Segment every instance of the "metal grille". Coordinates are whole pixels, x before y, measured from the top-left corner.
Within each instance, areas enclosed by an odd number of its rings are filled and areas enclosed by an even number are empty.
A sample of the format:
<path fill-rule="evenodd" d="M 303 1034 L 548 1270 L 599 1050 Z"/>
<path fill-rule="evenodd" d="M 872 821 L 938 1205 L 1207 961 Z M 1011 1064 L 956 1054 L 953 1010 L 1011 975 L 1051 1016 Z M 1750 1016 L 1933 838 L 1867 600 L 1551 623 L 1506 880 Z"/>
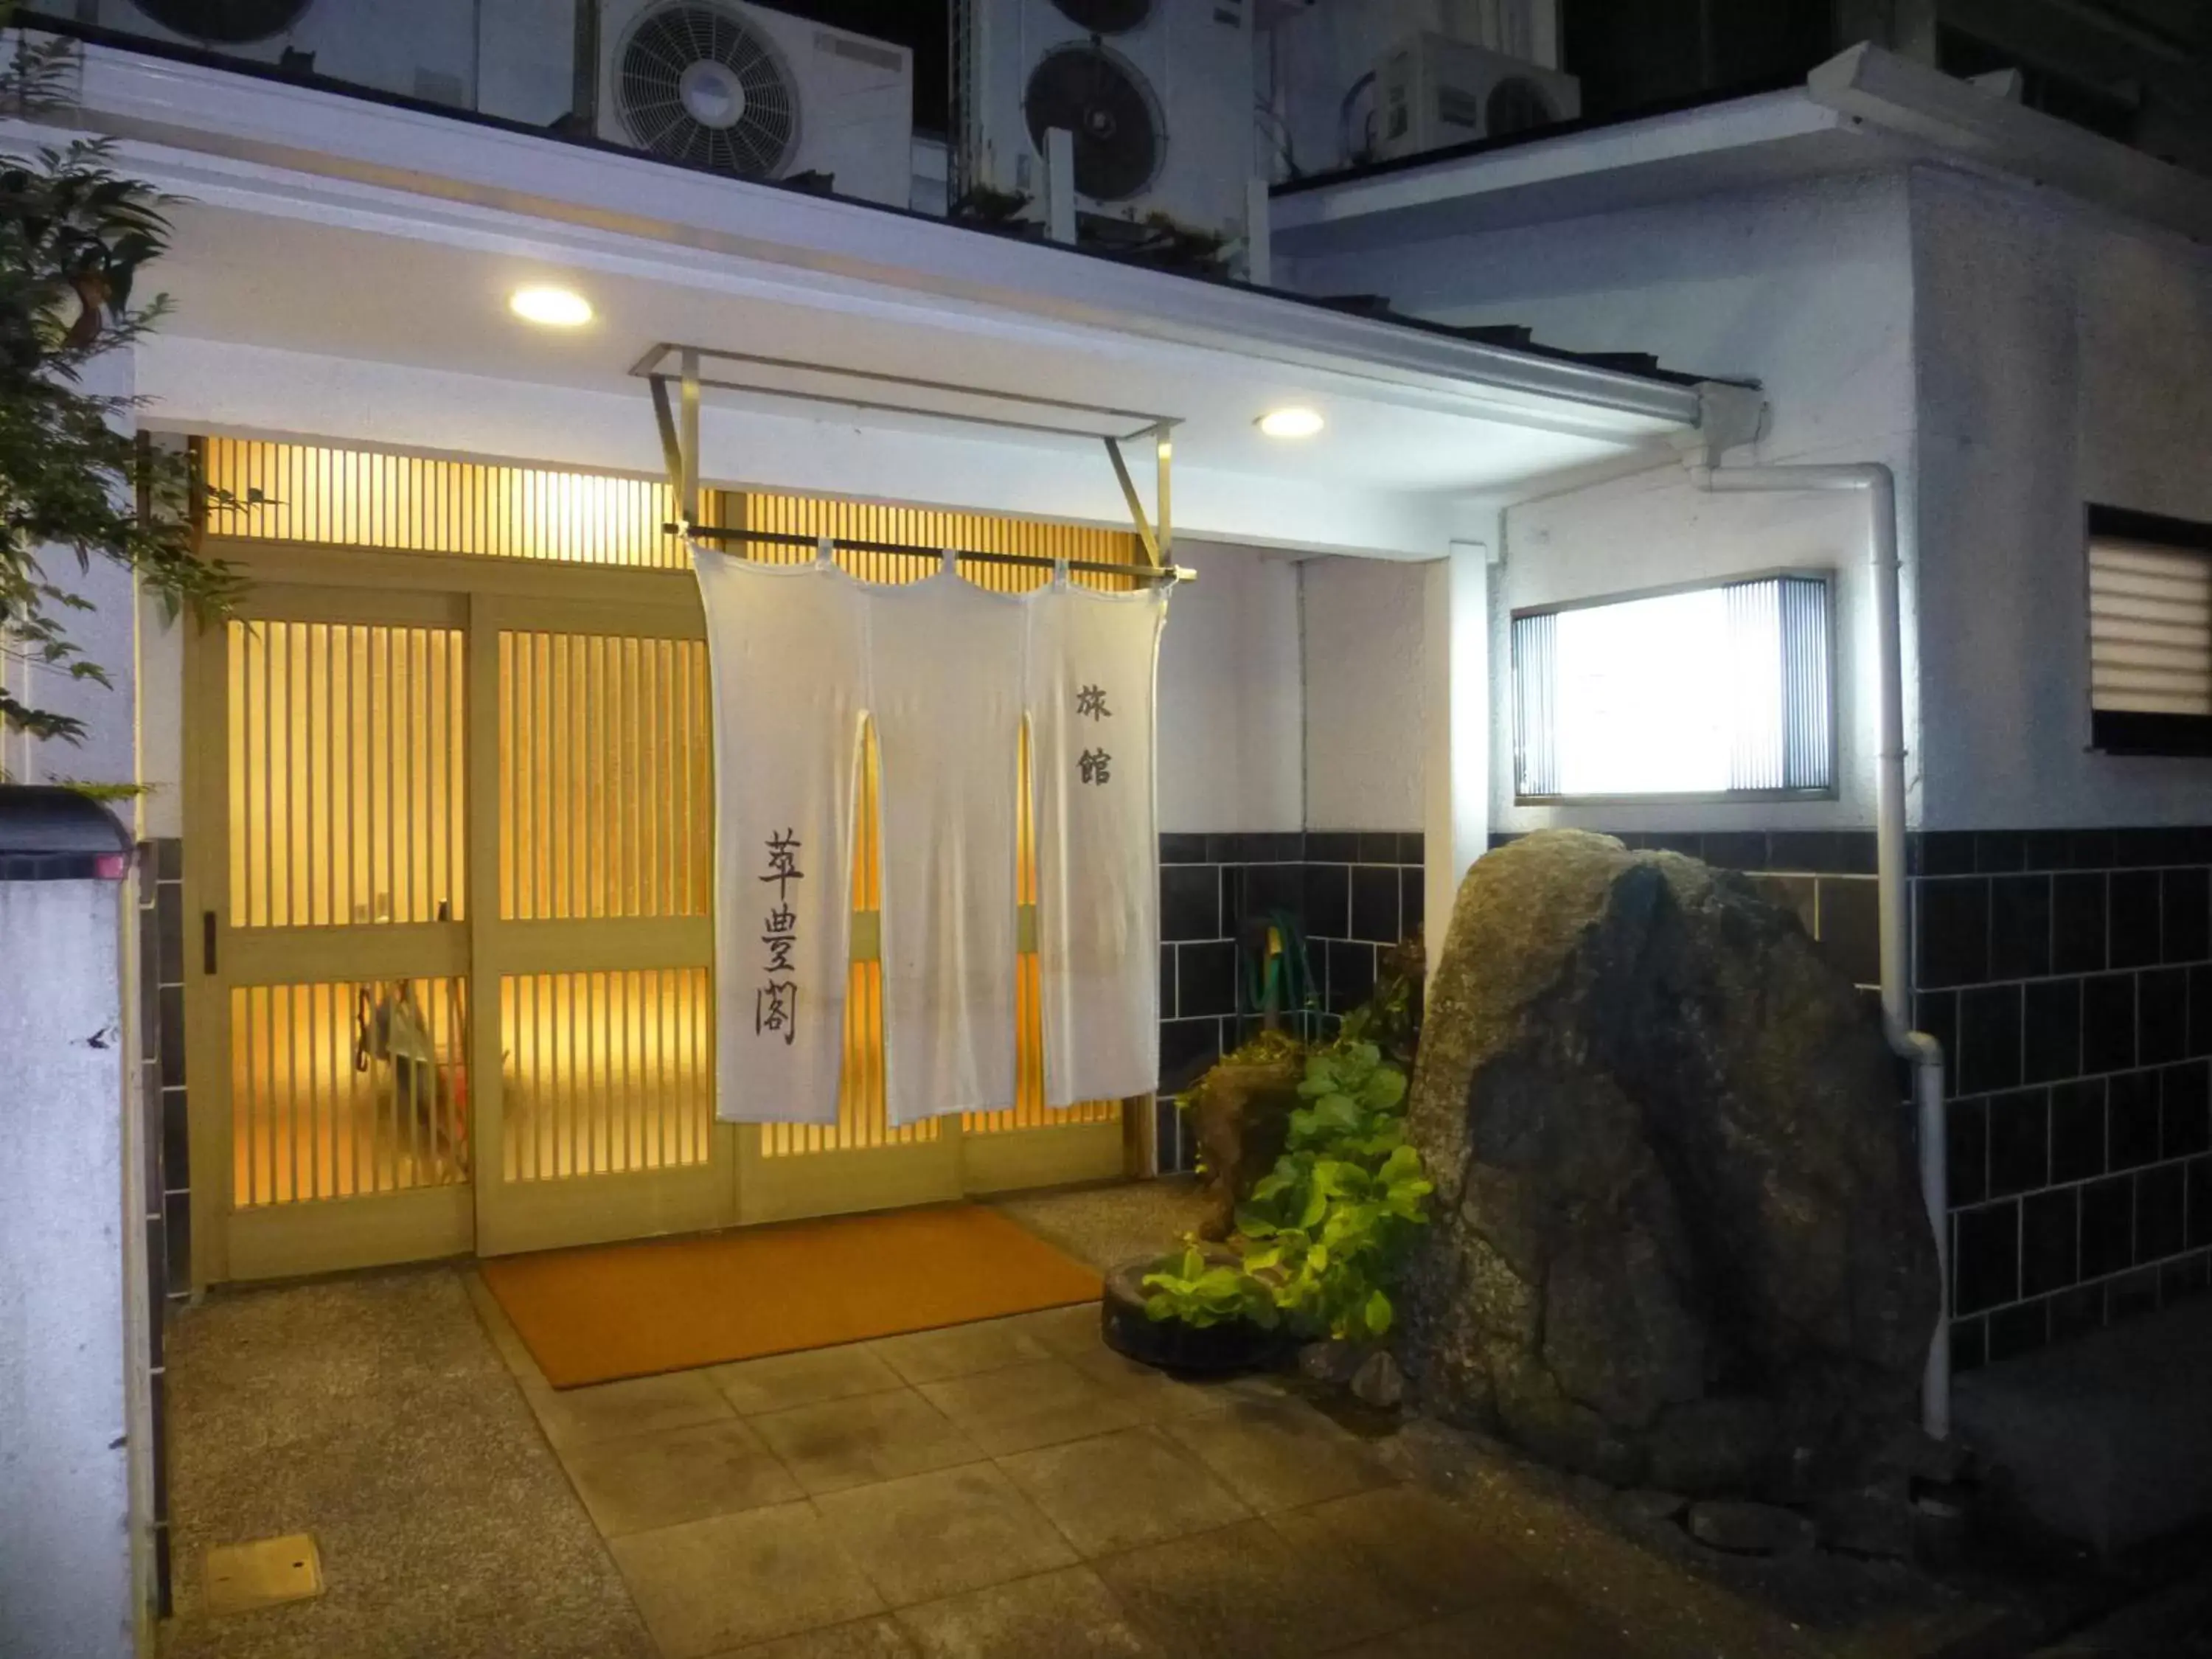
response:
<path fill-rule="evenodd" d="M 2092 707 L 2101 711 L 2175 715 L 2212 715 L 2212 559 L 2200 554 L 2099 538 L 2091 542 L 2088 558 Z"/>
<path fill-rule="evenodd" d="M 713 1127 L 712 1001 L 706 969 L 537 974 L 501 978 L 502 1176 L 517 1182 L 613 1174 L 702 1164 L 709 1158 Z"/>
<path fill-rule="evenodd" d="M 1829 586 L 1825 580 L 1792 577 L 1778 581 L 1778 617 L 1784 675 L 1783 787 L 1794 790 L 1823 790 L 1832 785 L 1834 745 L 1832 732 L 1832 675 L 1830 645 Z"/>
<path fill-rule="evenodd" d="M 225 491 L 236 506 L 210 503 L 209 530 L 218 536 L 431 553 L 519 557 L 606 566 L 689 569 L 689 551 L 662 527 L 675 518 L 673 494 L 665 482 L 560 470 L 525 468 L 276 442 L 211 438 L 204 441 L 203 467 L 212 494 Z"/>
<path fill-rule="evenodd" d="M 711 755 L 706 645 L 700 641 L 533 632 L 500 635 L 500 896 L 502 918 L 516 920 L 679 917 L 707 915 L 711 890 Z"/>
<path fill-rule="evenodd" d="M 747 494 L 724 498 L 725 525 L 777 532 L 901 543 L 924 548 L 946 547 L 1134 565 L 1143 561 L 1140 542 L 1133 533 L 974 514 L 777 495 Z M 839 550 L 836 560 L 851 575 L 873 582 L 900 583 L 924 580 L 937 573 L 940 561 L 933 556 L 871 553 Z M 1019 592 L 1044 586 L 1052 577 L 1048 568 L 970 561 L 960 565 L 962 576 L 990 591 Z M 811 548 L 732 544 L 750 557 L 772 563 L 804 563 L 815 556 Z M 1126 591 L 1134 585 L 1127 579 L 1104 573 L 1075 572 L 1070 580 L 1109 591 Z"/>
<path fill-rule="evenodd" d="M 1552 796 L 1559 791 L 1554 709 L 1556 692 L 1556 616 L 1551 612 L 1515 618 L 1511 640 L 1515 686 L 1514 731 L 1516 793 L 1522 796 Z"/>
<path fill-rule="evenodd" d="M 465 828 L 463 635 L 454 629 L 259 621 L 228 623 L 228 785 L 230 818 L 230 925 L 243 927 L 304 927 L 459 920 L 464 912 Z"/>
<path fill-rule="evenodd" d="M 231 994 L 234 1206 L 246 1208 L 462 1183 L 469 1178 L 465 985 L 456 979 L 432 978 L 368 982 L 350 981 L 237 988 Z"/>

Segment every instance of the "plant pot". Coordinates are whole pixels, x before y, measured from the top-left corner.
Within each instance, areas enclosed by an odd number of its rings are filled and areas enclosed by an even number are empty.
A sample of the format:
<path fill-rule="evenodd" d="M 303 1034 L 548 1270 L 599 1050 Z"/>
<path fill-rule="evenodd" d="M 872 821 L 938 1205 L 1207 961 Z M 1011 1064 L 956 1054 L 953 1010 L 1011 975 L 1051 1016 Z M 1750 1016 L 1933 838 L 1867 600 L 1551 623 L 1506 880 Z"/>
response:
<path fill-rule="evenodd" d="M 1158 1258 L 1147 1257 L 1122 1264 L 1106 1275 L 1102 1302 L 1102 1334 L 1106 1345 L 1127 1358 L 1168 1371 L 1215 1376 L 1278 1368 L 1286 1363 L 1295 1350 L 1295 1342 L 1281 1329 L 1269 1330 L 1241 1319 L 1200 1328 L 1177 1320 L 1154 1321 L 1145 1310 L 1144 1277 L 1158 1266 Z"/>

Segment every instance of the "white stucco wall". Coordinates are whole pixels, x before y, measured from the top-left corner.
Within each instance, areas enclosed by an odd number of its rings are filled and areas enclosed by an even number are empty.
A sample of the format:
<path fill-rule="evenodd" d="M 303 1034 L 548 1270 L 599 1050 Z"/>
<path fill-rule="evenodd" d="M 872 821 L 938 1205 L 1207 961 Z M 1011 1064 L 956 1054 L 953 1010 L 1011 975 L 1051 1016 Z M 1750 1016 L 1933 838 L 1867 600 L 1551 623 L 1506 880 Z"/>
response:
<path fill-rule="evenodd" d="M 1199 571 L 1199 581 L 1176 590 L 1163 639 L 1158 678 L 1158 769 L 1161 829 L 1166 832 L 1293 831 L 1302 825 L 1300 774 L 1301 708 L 1297 564 L 1286 556 L 1224 544 L 1180 540 L 1176 557 Z"/>
<path fill-rule="evenodd" d="M 1673 465 L 1506 509 L 1503 564 L 1492 576 L 1492 827 L 1507 831 L 1570 823 L 1610 828 L 1824 828 L 1872 824 L 1874 636 L 1862 511 L 1850 501 L 1808 495 L 1717 498 L 1700 494 Z M 1913 312 L 1908 188 L 1901 173 L 1770 188 L 1598 217 L 1460 238 L 1377 254 L 1301 262 L 1296 278 L 1313 291 L 1385 293 L 1398 307 L 1448 323 L 1528 325 L 1540 343 L 1578 349 L 1652 352 L 1670 369 L 1759 381 L 1772 405 L 1771 425 L 1758 445 L 1730 454 L 1730 464 L 1883 460 L 1897 470 L 1902 500 L 1913 496 Z M 1512 805 L 1509 618 L 1513 609 L 1766 571 L 1788 565 L 1838 571 L 1839 793 L 1835 801 L 1525 809 Z M 1908 524 L 1904 546 L 1909 609 L 1917 549 Z"/>
<path fill-rule="evenodd" d="M 2118 222 L 2045 191 L 1924 170 L 1911 184 L 1918 287 L 1917 344 L 1922 394 L 1920 539 L 1936 551 L 1926 599 L 1926 827 L 1942 829 L 2126 825 L 2212 822 L 2212 762 L 2106 756 L 2088 752 L 2088 675 L 2082 511 L 2089 501 L 2212 522 L 2212 252 Z"/>
<path fill-rule="evenodd" d="M 1424 603 L 1428 567 L 1419 563 L 1325 556 L 1306 562 L 1301 568 L 1305 708 L 1304 732 L 1305 825 L 1314 830 L 1411 830 L 1424 823 Z"/>

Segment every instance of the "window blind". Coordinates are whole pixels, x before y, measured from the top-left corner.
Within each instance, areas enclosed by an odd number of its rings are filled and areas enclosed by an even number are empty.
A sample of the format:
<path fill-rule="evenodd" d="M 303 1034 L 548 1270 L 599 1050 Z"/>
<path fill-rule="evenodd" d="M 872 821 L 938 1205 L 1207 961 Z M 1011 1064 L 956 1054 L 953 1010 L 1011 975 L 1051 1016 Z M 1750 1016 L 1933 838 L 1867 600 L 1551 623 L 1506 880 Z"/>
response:
<path fill-rule="evenodd" d="M 2109 753 L 2151 755 L 2212 755 L 2212 527 L 2100 506 L 2087 514 L 2087 593 L 2092 745 Z"/>

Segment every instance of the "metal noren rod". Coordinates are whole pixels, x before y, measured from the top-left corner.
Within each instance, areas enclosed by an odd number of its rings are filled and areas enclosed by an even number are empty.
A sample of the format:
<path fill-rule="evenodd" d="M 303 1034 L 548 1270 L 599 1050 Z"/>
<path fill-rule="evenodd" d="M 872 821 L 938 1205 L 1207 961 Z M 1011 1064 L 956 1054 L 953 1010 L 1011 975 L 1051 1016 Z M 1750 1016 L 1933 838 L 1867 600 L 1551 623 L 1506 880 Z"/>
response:
<path fill-rule="evenodd" d="M 1063 560 L 1047 556 L 956 549 L 845 538 L 828 538 L 833 547 L 855 551 L 907 556 L 940 561 L 949 550 L 956 559 L 998 564 L 1042 568 L 1065 567 L 1067 570 L 1129 576 L 1141 580 L 1168 578 L 1191 580 L 1191 573 L 1173 568 L 1073 559 Z M 815 547 L 824 538 L 803 533 L 693 526 L 689 532 L 698 540 Z M 672 523 L 663 526 L 665 533 L 679 534 L 682 527 Z"/>

